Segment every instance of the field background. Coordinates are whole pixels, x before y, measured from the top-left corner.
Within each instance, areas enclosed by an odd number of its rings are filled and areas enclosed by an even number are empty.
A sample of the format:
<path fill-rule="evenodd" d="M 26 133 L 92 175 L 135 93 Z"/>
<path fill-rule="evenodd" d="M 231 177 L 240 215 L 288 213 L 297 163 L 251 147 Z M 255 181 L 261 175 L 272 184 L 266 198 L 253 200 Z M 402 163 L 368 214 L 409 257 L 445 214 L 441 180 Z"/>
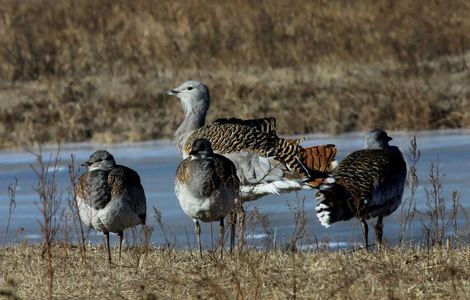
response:
<path fill-rule="evenodd" d="M 210 87 L 213 102 L 208 116 L 209 121 L 219 117 L 234 116 L 242 118 L 273 116 L 278 119 L 279 132 L 283 134 L 336 133 L 381 127 L 394 130 L 411 130 L 470 127 L 470 2 L 465 0 L 445 1 L 410 0 L 396 1 L 214 1 L 159 1 L 141 0 L 129 1 L 59 0 L 54 2 L 43 0 L 16 1 L 0 0 L 0 147 L 19 147 L 32 142 L 79 141 L 114 142 L 170 138 L 183 116 L 179 101 L 162 93 L 188 79 L 200 79 Z"/>
<path fill-rule="evenodd" d="M 170 138 L 183 117 L 179 101 L 163 94 L 187 79 L 200 79 L 211 89 L 212 106 L 207 119 L 232 116 L 243 118 L 276 116 L 280 134 L 339 133 L 381 127 L 391 130 L 414 130 L 470 127 L 470 2 L 466 0 L 338 1 L 236 0 L 232 1 L 70 0 L 0 0 L 0 148 L 24 147 L 36 142 L 74 141 L 115 142 Z M 415 246 L 402 245 L 370 252 L 363 249 L 300 251 L 286 248 L 258 250 L 249 248 L 239 256 L 227 254 L 220 261 L 208 250 L 201 261 L 193 252 L 163 246 L 157 247 L 148 241 L 141 247 L 126 247 L 122 261 L 109 265 L 101 245 L 88 245 L 85 252 L 80 251 L 81 245 L 53 239 L 55 227 L 42 230 L 46 251 L 38 244 L 17 243 L 0 247 L 0 298 L 15 299 L 46 298 L 161 299 L 185 298 L 242 299 L 330 298 L 339 299 L 467 299 L 470 292 L 470 254 L 468 230 L 457 236 L 458 193 L 453 194 L 452 202 L 441 194 L 442 184 L 431 175 L 425 178 L 433 184 L 430 195 L 415 200 L 413 190 L 403 206 L 401 224 L 416 213 L 413 200 L 425 202 L 430 223 L 423 223 L 423 242 Z M 39 191 L 45 221 L 55 221 L 57 211 L 45 209 L 56 202 L 55 185 L 44 175 L 39 182 L 47 188 Z M 297 217 L 293 239 L 302 235 L 302 217 Z M 412 178 L 411 189 L 420 182 Z"/>

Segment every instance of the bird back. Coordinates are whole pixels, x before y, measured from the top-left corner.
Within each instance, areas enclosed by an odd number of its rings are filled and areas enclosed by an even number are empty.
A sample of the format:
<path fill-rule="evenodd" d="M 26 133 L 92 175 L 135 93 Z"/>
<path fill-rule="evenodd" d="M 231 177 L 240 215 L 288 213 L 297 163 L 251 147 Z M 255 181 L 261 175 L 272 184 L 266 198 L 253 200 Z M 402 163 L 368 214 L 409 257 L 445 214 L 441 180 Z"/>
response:
<path fill-rule="evenodd" d="M 345 158 L 339 165 L 335 171 L 334 183 L 322 186 L 316 196 L 320 203 L 317 207 L 317 216 L 321 212 L 325 222 L 330 224 L 340 220 L 347 220 L 354 217 L 363 217 L 368 218 L 373 211 L 381 211 L 383 215 L 389 214 L 398 206 L 391 201 L 401 201 L 406 175 L 406 164 L 400 151 L 396 150 L 374 149 L 364 149 L 352 153 Z M 326 212 L 329 216 L 324 216 Z M 394 209 L 386 209 L 390 207 Z"/>
<path fill-rule="evenodd" d="M 221 188 L 229 189 L 234 194 L 238 194 L 239 186 L 239 181 L 234 164 L 228 159 L 215 153 L 213 156 L 206 158 L 197 158 L 193 159 L 189 157 L 182 161 L 178 167 L 176 177 L 179 182 L 188 186 L 192 194 L 196 197 L 210 197 L 215 192 Z"/>

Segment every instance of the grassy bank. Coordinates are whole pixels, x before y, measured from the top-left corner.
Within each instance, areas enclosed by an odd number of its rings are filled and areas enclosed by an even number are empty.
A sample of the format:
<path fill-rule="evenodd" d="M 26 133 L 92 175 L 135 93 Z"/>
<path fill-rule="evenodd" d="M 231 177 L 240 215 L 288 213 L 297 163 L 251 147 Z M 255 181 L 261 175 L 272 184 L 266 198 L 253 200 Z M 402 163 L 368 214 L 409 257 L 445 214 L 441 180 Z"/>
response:
<path fill-rule="evenodd" d="M 122 263 L 108 265 L 104 249 L 89 248 L 83 263 L 78 249 L 67 245 L 54 247 L 54 297 L 65 298 L 143 299 L 180 298 L 251 299 L 278 299 L 295 298 L 324 299 L 328 298 L 347 299 L 466 299 L 470 291 L 470 251 L 469 247 L 454 249 L 440 247 L 425 249 L 394 248 L 375 253 L 363 251 L 351 252 L 321 252 L 296 253 L 276 251 L 248 251 L 240 257 L 226 257 L 220 261 L 206 253 L 202 261 L 193 253 L 186 251 L 154 249 L 129 249 L 124 252 Z M 0 249 L 0 293 L 11 293 L 23 299 L 45 299 L 47 295 L 46 261 L 41 259 L 41 247 L 19 245 Z"/>
<path fill-rule="evenodd" d="M 279 131 L 284 134 L 294 134 L 324 132 L 334 133 L 379 127 L 409 130 L 470 127 L 470 37 L 470 7 L 466 1 L 439 2 L 419 1 L 364 1 L 353 3 L 338 1 L 286 2 L 281 0 L 260 2 L 238 1 L 227 3 L 216 1 L 136 1 L 55 1 L 53 6 L 47 0 L 19 1 L 2 0 L 0 11 L 0 147 L 20 146 L 36 141 L 94 141 L 103 142 L 134 141 L 170 137 L 182 117 L 181 108 L 175 100 L 165 96 L 161 93 L 187 79 L 201 79 L 209 85 L 213 99 L 209 120 L 230 115 L 244 118 L 268 116 L 278 117 Z"/>

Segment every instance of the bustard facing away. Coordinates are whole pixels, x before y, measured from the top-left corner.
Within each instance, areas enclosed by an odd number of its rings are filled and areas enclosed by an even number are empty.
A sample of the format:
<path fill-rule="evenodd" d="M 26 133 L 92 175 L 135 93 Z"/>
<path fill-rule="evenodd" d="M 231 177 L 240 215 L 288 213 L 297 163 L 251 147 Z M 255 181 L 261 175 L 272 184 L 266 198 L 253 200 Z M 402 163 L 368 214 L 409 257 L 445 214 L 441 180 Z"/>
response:
<path fill-rule="evenodd" d="M 228 159 L 221 155 L 215 154 L 212 149 L 210 142 L 206 139 L 196 139 L 193 143 L 189 156 L 182 161 L 177 168 L 175 187 L 175 191 L 183 211 L 194 220 L 199 253 L 202 258 L 200 234 L 201 231 L 199 221 L 208 222 L 219 221 L 219 243 L 221 247 L 220 252 L 221 258 L 223 254 L 224 226 L 224 218 L 230 213 L 239 194 L 239 180 L 236 173 L 235 165 Z M 231 239 L 231 250 L 232 250 L 234 239 L 234 228 L 232 224 Z"/>
<path fill-rule="evenodd" d="M 341 161 L 334 173 L 335 182 L 323 185 L 316 194 L 316 198 L 319 202 L 316 207 L 316 215 L 323 226 L 328 227 L 335 222 L 348 220 L 355 217 L 361 220 L 366 247 L 368 250 L 368 230 L 367 219 L 377 217 L 377 222 L 375 227 L 377 243 L 382 244 L 383 226 L 383 218 L 389 215 L 397 209 L 401 203 L 407 172 L 406 163 L 401 152 L 398 147 L 388 145 L 391 139 L 384 130 L 378 129 L 366 133 L 365 149 L 353 152 Z"/>
<path fill-rule="evenodd" d="M 188 156 L 194 140 L 201 138 L 209 140 L 214 151 L 229 158 L 235 165 L 241 186 L 240 191 L 240 201 L 253 200 L 268 194 L 277 194 L 294 190 L 318 187 L 327 177 L 334 167 L 336 150 L 335 145 L 324 145 L 307 148 L 300 147 L 301 139 L 284 139 L 278 136 L 275 131 L 276 122 L 274 118 L 243 120 L 233 118 L 229 119 L 219 119 L 212 123 L 205 125 L 205 119 L 210 103 L 209 91 L 206 85 L 197 81 L 186 81 L 176 88 L 167 92 L 168 95 L 174 95 L 180 99 L 185 113 L 185 118 L 174 134 L 176 141 L 184 159 Z"/>
<path fill-rule="evenodd" d="M 120 165 L 116 165 L 114 158 L 109 152 L 102 150 L 98 150 L 92 154 L 86 162 L 81 166 L 88 166 L 88 171 L 81 176 L 78 184 L 76 196 L 80 217 L 84 224 L 104 233 L 106 238 L 108 257 L 109 262 L 111 263 L 111 256 L 109 240 L 109 232 L 119 233 L 119 260 L 121 260 L 121 252 L 123 236 L 123 231 L 127 228 L 141 224 L 145 224 L 146 214 L 146 199 L 144 190 L 141 184 L 139 175 L 133 170 L 127 167 Z"/>

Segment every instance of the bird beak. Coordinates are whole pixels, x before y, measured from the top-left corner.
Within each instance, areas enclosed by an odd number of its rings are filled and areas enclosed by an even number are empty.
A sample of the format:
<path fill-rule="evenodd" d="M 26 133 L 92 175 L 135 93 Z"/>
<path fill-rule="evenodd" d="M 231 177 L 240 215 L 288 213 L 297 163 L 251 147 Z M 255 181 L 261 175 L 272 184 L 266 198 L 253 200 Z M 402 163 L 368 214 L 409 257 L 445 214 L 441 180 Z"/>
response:
<path fill-rule="evenodd" d="M 394 139 L 392 137 L 388 137 L 388 141 L 390 141 Z"/>
<path fill-rule="evenodd" d="M 87 167 L 91 165 L 92 163 L 88 161 L 85 162 L 80 165 L 84 167 L 86 166 Z"/>
<path fill-rule="evenodd" d="M 169 95 L 171 96 L 172 95 L 174 96 L 178 94 L 180 92 L 176 90 L 170 90 L 168 91 L 164 94 Z"/>

